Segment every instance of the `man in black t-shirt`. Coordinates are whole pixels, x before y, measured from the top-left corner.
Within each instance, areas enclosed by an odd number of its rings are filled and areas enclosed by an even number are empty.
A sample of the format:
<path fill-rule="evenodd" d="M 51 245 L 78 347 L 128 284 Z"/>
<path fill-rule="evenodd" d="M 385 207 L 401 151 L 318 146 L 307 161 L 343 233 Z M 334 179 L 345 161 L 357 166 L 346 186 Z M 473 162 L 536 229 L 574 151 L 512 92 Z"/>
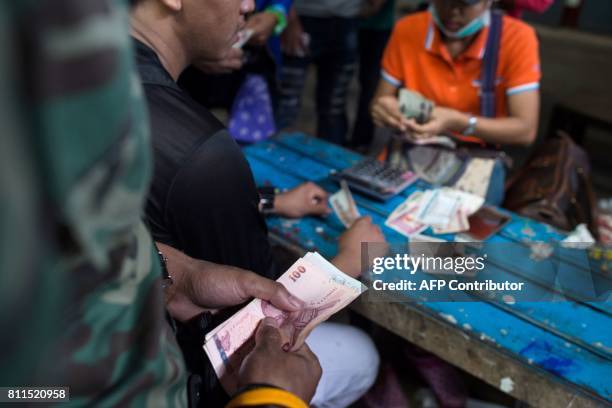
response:
<path fill-rule="evenodd" d="M 279 276 L 272 260 L 265 222 L 259 211 L 259 198 L 249 166 L 241 151 L 219 121 L 178 87 L 175 81 L 185 67 L 196 60 L 220 58 L 210 54 L 212 37 L 206 34 L 224 21 L 209 21 L 206 12 L 208 7 L 248 9 L 250 1 L 228 0 L 190 1 L 141 0 L 132 13 L 132 32 L 136 40 L 137 60 L 149 107 L 155 159 L 154 179 L 147 203 L 147 219 L 156 240 L 180 250 L 192 257 L 223 264 L 237 266 L 271 278 Z M 306 340 L 321 362 L 323 375 L 312 404 L 322 406 L 348 406 L 367 390 L 374 380 L 378 366 L 378 355 L 370 339 L 356 328 L 324 322 Z M 354 276 L 359 275 L 361 242 L 384 241 L 381 230 L 366 217 L 359 220 L 340 238 L 338 255 L 331 261 L 340 269 Z M 287 215 L 327 212 L 325 192 L 309 183 L 281 199 L 281 210 Z M 226 39 L 226 49 L 235 41 L 234 37 Z M 191 368 L 197 370 L 208 368 L 196 365 Z"/>

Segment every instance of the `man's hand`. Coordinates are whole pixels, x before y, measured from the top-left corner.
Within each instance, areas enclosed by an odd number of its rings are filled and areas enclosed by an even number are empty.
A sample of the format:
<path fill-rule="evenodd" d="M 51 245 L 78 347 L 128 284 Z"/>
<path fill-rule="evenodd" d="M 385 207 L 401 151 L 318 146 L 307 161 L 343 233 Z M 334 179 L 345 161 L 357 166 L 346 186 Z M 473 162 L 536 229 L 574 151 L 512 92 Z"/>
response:
<path fill-rule="evenodd" d="M 398 98 L 394 95 L 380 95 L 382 96 L 375 97 L 370 107 L 370 111 L 374 124 L 379 127 L 388 127 L 403 132 L 407 131 L 409 122 L 400 111 Z"/>
<path fill-rule="evenodd" d="M 242 67 L 244 54 L 242 49 L 230 48 L 222 59 L 208 60 L 200 59 L 193 62 L 193 65 L 205 73 L 210 74 L 220 74 L 229 73 L 238 70 Z"/>
<path fill-rule="evenodd" d="M 253 29 L 253 34 L 248 43 L 255 45 L 264 45 L 272 34 L 277 23 L 278 19 L 276 15 L 269 12 L 263 11 L 253 15 L 247 20 L 245 29 Z"/>
<path fill-rule="evenodd" d="M 325 215 L 329 214 L 331 210 L 327 205 L 328 193 L 314 183 L 310 182 L 306 182 L 287 192 L 279 194 L 275 197 L 274 212 L 282 216 L 292 218 L 299 218 L 308 215 Z"/>
<path fill-rule="evenodd" d="M 300 20 L 294 8 L 292 8 L 289 13 L 287 26 L 281 36 L 281 46 L 283 53 L 290 56 L 299 57 L 303 57 L 307 55 L 309 51 L 307 46 L 304 42 L 304 31 Z"/>
<path fill-rule="evenodd" d="M 332 263 L 339 269 L 345 273 L 355 278 L 361 275 L 361 242 L 386 242 L 385 238 L 380 229 L 377 225 L 373 224 L 370 216 L 365 216 L 356 220 L 351 227 L 340 236 L 338 244 L 338 255 L 333 259 Z"/>
<path fill-rule="evenodd" d="M 308 404 L 311 400 L 315 392 L 322 373 L 321 367 L 317 358 L 309 348 L 307 344 L 302 345 L 297 351 L 289 352 L 283 351 L 283 346 L 286 342 L 274 319 L 266 318 L 260 322 L 255 335 L 255 348 L 244 360 L 240 369 L 239 382 L 240 387 L 250 384 L 267 384 L 279 387 L 294 394 Z"/>
<path fill-rule="evenodd" d="M 435 107 L 432 113 L 431 118 L 426 124 L 418 124 L 413 118 L 407 121 L 410 134 L 413 138 L 424 139 L 443 134 L 448 134 L 454 131 L 461 131 L 457 128 L 460 127 L 463 115 L 459 112 L 453 109 L 441 107 Z"/>
<path fill-rule="evenodd" d="M 244 303 L 253 298 L 257 298 L 269 301 L 279 309 L 290 312 L 301 310 L 304 303 L 290 294 L 282 284 L 260 276 L 252 272 L 235 267 L 220 265 L 192 258 L 169 246 L 159 243 L 158 247 L 167 259 L 167 269 L 174 283 L 165 290 L 167 309 L 173 318 L 185 322 L 205 311 L 215 310 Z"/>

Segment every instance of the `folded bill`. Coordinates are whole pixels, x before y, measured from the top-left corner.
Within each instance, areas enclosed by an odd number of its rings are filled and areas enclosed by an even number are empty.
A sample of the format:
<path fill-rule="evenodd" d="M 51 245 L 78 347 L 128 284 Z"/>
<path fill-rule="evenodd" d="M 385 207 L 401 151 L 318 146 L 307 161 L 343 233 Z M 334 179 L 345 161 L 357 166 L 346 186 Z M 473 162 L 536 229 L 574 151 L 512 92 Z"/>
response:
<path fill-rule="evenodd" d="M 415 119 L 419 124 L 423 124 L 429 121 L 434 107 L 434 103 L 424 97 L 419 93 L 402 88 L 399 93 L 399 105 L 401 113 L 408 119 Z"/>
<path fill-rule="evenodd" d="M 345 307 L 367 289 L 362 283 L 343 273 L 317 253 L 308 253 L 292 265 L 277 281 L 283 284 L 290 293 L 304 302 L 305 306 L 300 312 L 288 313 L 280 310 L 268 302 L 256 298 L 221 325 L 206 335 L 203 347 L 223 387 L 230 393 L 236 390 L 238 382 L 238 374 L 241 363 L 254 346 L 253 335 L 260 321 L 266 317 L 273 317 L 282 328 L 290 348 L 295 349 L 300 347 L 314 327 Z"/>
<path fill-rule="evenodd" d="M 341 189 L 329 198 L 330 205 L 344 226 L 348 228 L 361 216 L 357 206 L 354 200 L 347 183 L 345 180 L 341 180 Z"/>

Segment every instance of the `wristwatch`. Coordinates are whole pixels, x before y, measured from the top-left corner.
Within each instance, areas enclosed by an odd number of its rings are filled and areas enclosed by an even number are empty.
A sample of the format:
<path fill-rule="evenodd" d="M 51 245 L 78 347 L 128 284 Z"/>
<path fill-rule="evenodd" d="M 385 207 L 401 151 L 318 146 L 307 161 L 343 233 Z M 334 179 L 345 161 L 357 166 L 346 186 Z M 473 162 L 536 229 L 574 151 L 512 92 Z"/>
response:
<path fill-rule="evenodd" d="M 173 284 L 173 280 L 171 276 L 169 274 L 167 267 L 168 258 L 161 252 L 157 246 L 158 245 L 155 245 L 160 261 L 160 262 L 162 269 L 162 288 L 166 288 Z"/>
<path fill-rule="evenodd" d="M 471 116 L 468 121 L 468 127 L 461 133 L 466 136 L 473 135 L 475 132 L 478 121 L 478 118 L 475 116 Z"/>
<path fill-rule="evenodd" d="M 259 198 L 260 196 L 259 203 L 259 208 L 260 212 L 264 213 L 264 214 L 272 212 L 274 209 L 275 197 L 278 191 L 275 187 L 270 186 L 258 187 Z"/>

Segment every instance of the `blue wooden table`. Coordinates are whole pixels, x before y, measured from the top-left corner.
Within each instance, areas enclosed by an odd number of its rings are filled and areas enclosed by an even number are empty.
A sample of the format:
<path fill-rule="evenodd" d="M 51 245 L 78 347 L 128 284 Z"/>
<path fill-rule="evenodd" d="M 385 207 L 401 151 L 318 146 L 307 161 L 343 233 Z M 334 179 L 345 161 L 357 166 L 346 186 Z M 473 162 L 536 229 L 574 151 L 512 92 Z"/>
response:
<path fill-rule="evenodd" d="M 362 297 L 351 308 L 371 320 L 522 401 L 537 407 L 578 407 L 612 406 L 612 303 L 583 301 L 506 303 L 486 299 L 470 302 L 423 302 L 406 295 L 406 302 L 374 302 Z M 330 171 L 345 169 L 363 158 L 355 153 L 303 134 L 292 133 L 250 146 L 244 149 L 258 185 L 272 185 L 282 188 L 291 188 L 307 180 L 314 181 L 329 192 L 335 192 L 339 186 L 329 178 Z M 298 220 L 270 217 L 268 221 L 271 237 L 283 245 L 298 251 L 316 250 L 329 259 L 337 253 L 337 238 L 344 229 L 336 216 L 324 218 L 308 217 Z M 515 248 L 526 247 L 533 241 L 557 241 L 563 238 L 563 234 L 546 225 L 513 215 L 512 221 L 488 241 L 512 244 Z M 355 199 L 362 214 L 371 216 L 382 228 L 388 242 L 403 242 L 407 239 L 383 225 L 387 215 L 413 191 L 431 187 L 420 181 L 398 196 L 383 204 L 355 194 Z M 538 279 L 524 256 L 503 256 L 491 267 L 499 269 L 499 273 L 521 278 Z M 610 279 L 612 256 L 603 252 L 593 256 L 597 259 L 602 279 Z M 449 241 L 453 236 L 441 236 Z"/>

